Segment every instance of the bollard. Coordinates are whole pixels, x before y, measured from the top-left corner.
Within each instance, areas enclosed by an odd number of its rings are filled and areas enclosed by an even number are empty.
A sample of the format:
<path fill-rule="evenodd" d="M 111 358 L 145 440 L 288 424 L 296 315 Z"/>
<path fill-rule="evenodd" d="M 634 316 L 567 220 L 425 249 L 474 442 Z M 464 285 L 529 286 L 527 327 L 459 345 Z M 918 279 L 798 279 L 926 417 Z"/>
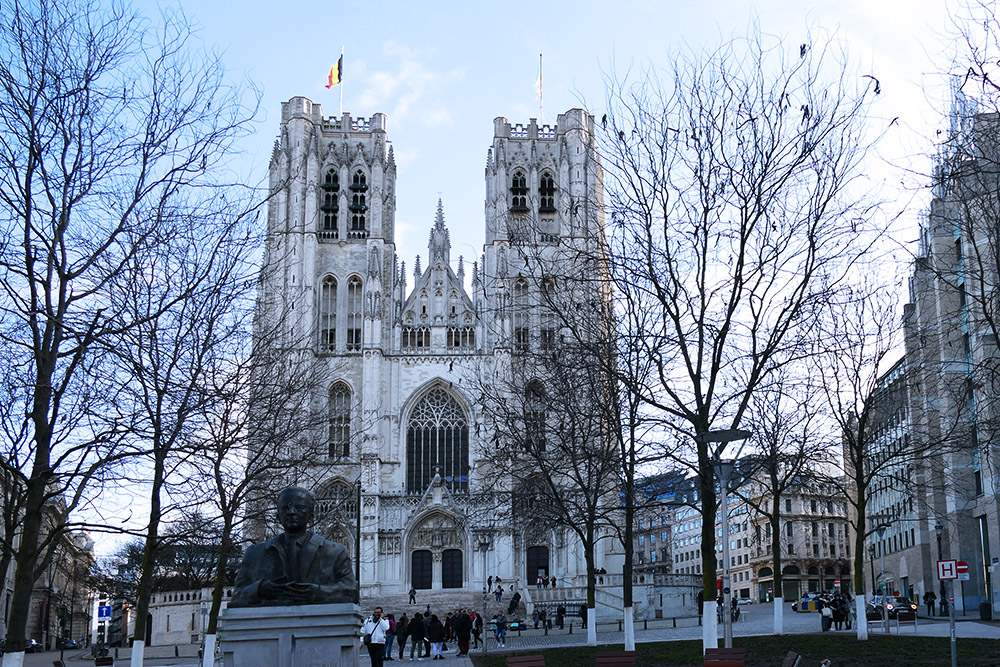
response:
<path fill-rule="evenodd" d="M 569 625 L 569 630 L 568 634 L 572 635 L 573 633 L 573 625 L 571 621 Z"/>
<path fill-rule="evenodd" d="M 620 618 L 618 621 L 618 631 L 621 632 L 622 632 L 622 621 Z"/>
<path fill-rule="evenodd" d="M 644 619 L 644 630 L 648 630 L 648 619 Z"/>

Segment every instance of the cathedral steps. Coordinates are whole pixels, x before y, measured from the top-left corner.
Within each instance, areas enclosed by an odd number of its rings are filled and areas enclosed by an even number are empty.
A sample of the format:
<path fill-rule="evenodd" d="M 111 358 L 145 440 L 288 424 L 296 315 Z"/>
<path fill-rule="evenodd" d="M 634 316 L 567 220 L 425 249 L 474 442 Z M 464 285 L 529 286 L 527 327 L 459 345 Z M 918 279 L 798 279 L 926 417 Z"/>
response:
<path fill-rule="evenodd" d="M 409 593 L 387 593 L 367 596 L 363 590 L 361 604 L 363 613 L 367 616 L 376 605 L 381 606 L 385 614 L 392 613 L 397 619 L 404 613 L 411 618 L 415 612 L 426 613 L 429 606 L 431 613 L 437 614 L 442 620 L 449 611 L 453 612 L 459 609 L 470 609 L 482 614 L 483 608 L 483 596 L 481 590 L 458 589 L 442 589 L 438 590 L 417 590 L 415 604 L 409 604 Z M 505 595 L 501 603 L 496 602 L 495 596 L 491 594 L 487 597 L 486 604 L 487 617 L 492 617 L 500 608 L 506 615 L 511 596 Z M 522 599 L 512 617 L 526 618 L 525 599 Z"/>

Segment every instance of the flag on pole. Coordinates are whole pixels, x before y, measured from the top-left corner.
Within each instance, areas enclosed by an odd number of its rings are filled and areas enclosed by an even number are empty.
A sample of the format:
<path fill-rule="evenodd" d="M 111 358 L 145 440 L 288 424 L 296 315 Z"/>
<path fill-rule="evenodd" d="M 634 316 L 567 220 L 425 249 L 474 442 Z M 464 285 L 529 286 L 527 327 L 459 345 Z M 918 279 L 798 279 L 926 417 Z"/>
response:
<path fill-rule="evenodd" d="M 537 76 L 535 83 L 535 101 L 541 101 L 542 97 L 542 53 L 539 56 L 539 64 Z"/>
<path fill-rule="evenodd" d="M 331 67 L 326 88 L 331 88 L 342 82 L 343 55 L 341 55 L 336 65 Z"/>

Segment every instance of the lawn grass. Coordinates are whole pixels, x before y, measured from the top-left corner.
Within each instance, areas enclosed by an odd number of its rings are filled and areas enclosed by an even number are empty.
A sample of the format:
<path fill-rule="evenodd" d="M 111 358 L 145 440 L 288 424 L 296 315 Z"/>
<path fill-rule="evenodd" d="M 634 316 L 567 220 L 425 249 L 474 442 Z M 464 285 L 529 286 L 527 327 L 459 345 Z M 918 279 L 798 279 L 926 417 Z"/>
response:
<path fill-rule="evenodd" d="M 852 635 L 816 634 L 799 634 L 768 637 L 742 637 L 734 639 L 734 646 L 747 649 L 746 667 L 779 667 L 788 651 L 793 651 L 811 660 L 831 658 L 833 667 L 948 667 L 950 663 L 950 644 L 948 638 L 897 635 L 893 636 L 872 636 L 868 641 L 860 642 Z M 637 644 L 637 665 L 641 667 L 703 667 L 701 640 L 688 640 Z M 556 648 L 540 651 L 491 653 L 484 662 L 481 652 L 470 656 L 475 667 L 504 667 L 506 655 L 544 654 L 547 667 L 586 667 L 595 663 L 595 653 L 605 650 L 621 650 L 623 645 L 606 645 L 598 647 L 578 647 Z M 959 667 L 1000 667 L 1000 640 L 986 639 L 958 639 L 957 645 Z"/>

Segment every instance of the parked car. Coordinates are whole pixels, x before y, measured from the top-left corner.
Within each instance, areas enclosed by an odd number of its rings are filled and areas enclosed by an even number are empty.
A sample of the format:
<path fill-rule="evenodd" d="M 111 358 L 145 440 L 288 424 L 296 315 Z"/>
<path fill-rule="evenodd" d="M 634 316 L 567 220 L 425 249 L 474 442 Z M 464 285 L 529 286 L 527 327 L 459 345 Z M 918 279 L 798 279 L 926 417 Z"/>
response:
<path fill-rule="evenodd" d="M 63 642 L 62 647 L 64 650 L 79 649 L 80 647 L 79 642 L 73 639 L 68 639 Z"/>
<path fill-rule="evenodd" d="M 875 595 L 867 606 L 866 611 L 873 612 L 880 612 L 883 603 L 890 619 L 895 617 L 900 610 L 909 610 L 915 613 L 919 606 L 913 601 L 908 598 L 901 596 L 885 596 L 883 601 L 883 596 L 879 595 Z"/>
<path fill-rule="evenodd" d="M 748 604 L 753 604 L 753 600 L 750 598 L 746 597 L 742 597 L 737 599 L 737 603 L 741 605 Z"/>
<path fill-rule="evenodd" d="M 43 651 L 43 647 L 37 640 L 33 639 L 29 639 L 26 643 L 25 648 L 25 653 L 34 653 Z"/>

